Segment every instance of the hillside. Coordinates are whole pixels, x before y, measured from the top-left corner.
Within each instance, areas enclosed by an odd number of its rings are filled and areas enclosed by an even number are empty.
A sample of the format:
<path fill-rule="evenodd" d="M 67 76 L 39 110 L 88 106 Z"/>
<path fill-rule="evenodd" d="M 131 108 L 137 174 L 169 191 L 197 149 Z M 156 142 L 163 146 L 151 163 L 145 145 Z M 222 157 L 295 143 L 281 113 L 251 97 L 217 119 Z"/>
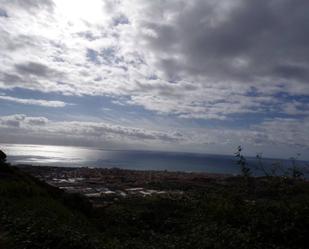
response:
<path fill-rule="evenodd" d="M 176 197 L 160 196 L 127 198 L 119 200 L 104 208 L 92 208 L 88 200 L 79 195 L 69 194 L 43 183 L 30 175 L 3 163 L 0 167 L 0 244 L 1 248 L 27 248 L 31 249 L 56 248 L 116 248 L 202 248 L 250 248 L 305 249 L 309 243 L 309 183 L 304 181 L 282 178 L 248 178 L 236 177 L 193 183 L 189 186 L 183 186 L 177 181 L 174 185 L 170 182 L 155 183 L 157 188 L 183 189 L 184 195 Z"/>
<path fill-rule="evenodd" d="M 96 231 L 83 212 L 85 209 L 87 202 L 78 196 L 68 195 L 43 183 L 13 167 L 2 165 L 0 168 L 0 218 L 1 230 L 8 232 L 2 243 L 10 244 L 12 248 L 98 248 L 97 243 L 95 239 Z"/>

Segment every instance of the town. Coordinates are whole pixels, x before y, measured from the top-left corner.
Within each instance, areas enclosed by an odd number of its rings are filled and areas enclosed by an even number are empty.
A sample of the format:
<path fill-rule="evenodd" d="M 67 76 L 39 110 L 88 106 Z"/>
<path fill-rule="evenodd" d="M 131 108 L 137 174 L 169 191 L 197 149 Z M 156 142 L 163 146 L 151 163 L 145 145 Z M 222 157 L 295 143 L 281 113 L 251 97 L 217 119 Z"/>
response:
<path fill-rule="evenodd" d="M 50 185 L 58 188 L 68 193 L 74 193 L 83 195 L 92 203 L 94 207 L 102 207 L 107 206 L 123 198 L 144 197 L 157 195 L 164 196 L 168 198 L 180 198 L 184 193 L 183 189 L 177 189 L 177 184 L 182 186 L 195 184 L 200 184 L 215 179 L 224 179 L 227 175 L 199 173 L 172 172 L 168 171 L 150 171 L 130 170 L 115 168 L 92 168 L 84 167 L 80 168 L 62 167 L 31 166 L 27 165 L 18 165 L 20 169 L 45 182 Z"/>

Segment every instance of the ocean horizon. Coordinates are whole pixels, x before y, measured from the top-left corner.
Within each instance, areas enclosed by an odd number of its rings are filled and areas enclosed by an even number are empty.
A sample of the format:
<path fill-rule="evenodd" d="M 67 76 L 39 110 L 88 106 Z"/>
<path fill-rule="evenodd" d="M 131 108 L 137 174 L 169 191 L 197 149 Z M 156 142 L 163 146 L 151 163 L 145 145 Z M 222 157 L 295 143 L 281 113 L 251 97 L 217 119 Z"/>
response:
<path fill-rule="evenodd" d="M 37 166 L 79 167 L 114 168 L 118 168 L 136 170 L 162 170 L 173 171 L 196 172 L 227 174 L 236 175 L 240 174 L 240 170 L 234 155 L 219 155 L 183 152 L 142 151 L 132 150 L 110 150 L 94 148 L 65 146 L 45 145 L 23 144 L 0 144 L 0 149 L 4 150 L 8 157 L 8 161 L 12 164 L 25 164 Z M 291 161 L 282 159 L 271 159 L 267 158 L 262 160 L 266 168 L 275 163 L 280 163 L 285 170 L 291 165 Z M 263 173 L 257 169 L 258 163 L 256 157 L 246 157 L 249 166 L 255 175 L 260 175 Z"/>

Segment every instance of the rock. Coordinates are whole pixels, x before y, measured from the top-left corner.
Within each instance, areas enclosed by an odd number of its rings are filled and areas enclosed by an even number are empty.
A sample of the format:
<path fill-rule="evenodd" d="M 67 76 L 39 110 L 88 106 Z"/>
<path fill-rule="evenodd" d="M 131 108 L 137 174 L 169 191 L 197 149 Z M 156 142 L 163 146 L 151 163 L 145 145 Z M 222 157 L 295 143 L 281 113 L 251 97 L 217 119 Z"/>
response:
<path fill-rule="evenodd" d="M 5 162 L 7 157 L 7 156 L 1 149 L 0 151 L 0 162 Z"/>

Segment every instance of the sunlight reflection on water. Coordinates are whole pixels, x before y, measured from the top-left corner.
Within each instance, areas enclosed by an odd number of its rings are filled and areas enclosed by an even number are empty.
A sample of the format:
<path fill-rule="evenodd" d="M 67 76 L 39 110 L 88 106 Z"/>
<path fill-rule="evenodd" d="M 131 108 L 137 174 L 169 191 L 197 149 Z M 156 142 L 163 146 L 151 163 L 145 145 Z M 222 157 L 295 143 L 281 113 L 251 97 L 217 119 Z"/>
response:
<path fill-rule="evenodd" d="M 93 149 L 90 149 L 78 147 L 59 146 L 41 145 L 17 144 L 1 144 L 1 148 L 9 155 L 8 160 L 17 163 L 43 164 L 49 165 L 52 164 L 82 164 L 88 161 L 97 159 L 99 152 Z"/>
<path fill-rule="evenodd" d="M 129 169 L 152 170 L 190 171 L 194 171 L 220 173 L 230 173 L 234 174 L 238 173 L 238 169 L 233 162 L 233 157 L 227 156 L 222 156 L 206 155 L 187 153 L 144 151 L 120 151 L 106 150 L 91 148 L 61 146 L 18 144 L 0 144 L 0 149 L 2 149 L 8 154 L 8 161 L 14 164 L 28 164 L 35 165 L 58 166 L 68 166 L 79 167 L 83 166 L 94 167 L 104 167 L 108 168 L 115 167 Z"/>

